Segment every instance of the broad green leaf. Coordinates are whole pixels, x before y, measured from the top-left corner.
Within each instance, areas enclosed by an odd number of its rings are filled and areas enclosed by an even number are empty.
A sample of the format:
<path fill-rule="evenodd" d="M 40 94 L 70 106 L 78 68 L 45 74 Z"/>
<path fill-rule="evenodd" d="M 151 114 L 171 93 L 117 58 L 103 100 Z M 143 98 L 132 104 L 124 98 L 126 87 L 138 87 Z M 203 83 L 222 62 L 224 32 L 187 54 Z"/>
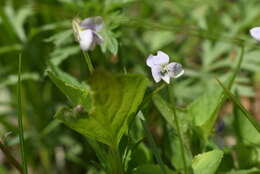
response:
<path fill-rule="evenodd" d="M 169 125 L 171 125 L 171 127 L 175 128 L 174 117 L 172 108 L 169 105 L 159 94 L 154 94 L 152 100 L 153 98 L 153 102 L 158 110 L 162 115 Z M 187 115 L 185 112 L 178 109 L 176 109 L 176 114 L 177 114 L 180 121 L 181 127 L 183 132 L 187 131 L 189 122 Z"/>
<path fill-rule="evenodd" d="M 155 94 L 153 97 L 153 102 L 158 110 L 162 115 L 169 125 L 176 130 L 176 128 L 174 120 L 174 114 L 173 110 L 170 106 L 159 94 Z M 176 169 L 180 170 L 184 168 L 182 159 L 181 148 L 181 146 L 179 138 L 173 135 L 170 138 L 170 144 L 171 152 L 169 155 L 172 163 Z M 180 123 L 181 130 L 184 134 L 188 129 L 189 123 L 189 121 L 187 117 L 187 113 L 184 112 L 179 110 L 180 109 L 176 109 L 176 113 L 179 119 Z M 186 159 L 190 159 L 193 158 L 189 155 L 187 149 L 185 152 L 185 157 Z"/>
<path fill-rule="evenodd" d="M 167 138 L 169 138 L 169 150 L 165 155 L 170 159 L 171 163 L 178 171 L 182 171 L 185 168 L 183 163 L 181 149 L 182 148 L 181 145 L 179 137 L 175 135 L 171 135 Z M 189 149 L 185 148 L 185 157 L 187 165 L 187 166 L 191 166 L 192 155 L 190 154 Z"/>
<path fill-rule="evenodd" d="M 209 89 L 205 91 L 203 95 L 197 99 L 187 107 L 189 118 L 191 118 L 196 131 L 203 139 L 206 143 L 208 137 L 211 133 L 213 127 L 217 118 L 217 114 L 221 106 L 225 99 L 224 92 L 222 88 L 215 82 L 211 84 Z M 226 83 L 229 89 L 230 89 L 234 81 L 235 77 L 239 70 L 241 63 L 243 59 L 244 52 L 244 48 L 242 47 L 241 53 L 238 62 L 236 66 L 235 72 L 232 73 L 225 82 L 225 85 Z"/>
<path fill-rule="evenodd" d="M 252 168 L 252 169 L 236 170 L 231 170 L 233 171 L 226 173 L 229 174 L 255 174 L 260 173 L 260 170 L 256 168 Z"/>
<path fill-rule="evenodd" d="M 219 166 L 223 156 L 223 152 L 220 150 L 214 150 L 212 151 L 200 154 L 196 156 L 195 157 L 192 162 L 192 166 L 194 173 L 195 174 L 215 174 L 215 173 Z"/>
<path fill-rule="evenodd" d="M 237 120 L 237 124 L 238 128 L 237 131 L 238 132 L 243 143 L 247 145 L 260 145 L 260 134 L 254 126 L 248 120 L 241 111 L 236 111 L 238 112 L 235 118 Z"/>
<path fill-rule="evenodd" d="M 241 142 L 246 145 L 260 145 L 260 134 L 250 121 L 244 115 L 244 113 L 239 110 L 238 106 L 235 106 L 235 113 L 234 117 L 236 130 L 236 134 L 237 132 Z"/>
<path fill-rule="evenodd" d="M 132 173 L 133 174 L 164 174 L 164 172 L 160 167 L 159 165 L 147 164 L 146 165 L 142 165 L 136 168 Z M 167 173 L 169 174 L 173 174 L 176 173 L 167 168 Z"/>
<path fill-rule="evenodd" d="M 239 168 L 244 169 L 251 168 L 253 166 L 257 166 L 259 165 L 260 157 L 260 150 L 259 146 L 255 145 L 246 145 L 239 143 L 238 144 L 234 149 L 237 156 L 237 163 L 239 167 Z M 248 141 L 247 144 L 249 144 Z"/>
<path fill-rule="evenodd" d="M 51 79 L 56 85 L 67 97 L 74 105 L 82 105 L 86 111 L 91 111 L 92 101 L 90 94 L 90 90 L 88 86 L 82 83 L 78 82 L 75 78 L 53 66 L 51 66 L 52 68 L 52 70 L 48 70 L 48 75 Z"/>
<path fill-rule="evenodd" d="M 218 80 L 217 80 L 219 84 L 223 89 L 225 93 L 232 101 L 239 109 L 243 114 L 242 115 L 246 118 L 247 118 L 248 121 L 251 122 L 252 126 L 254 126 L 255 129 L 258 133 L 259 135 L 260 131 L 260 126 L 257 121 L 252 118 L 254 118 L 246 109 L 239 101 L 239 100 L 235 98 L 235 96 L 228 90 L 229 89 L 225 87 L 224 84 L 223 84 Z M 253 131 L 252 128 L 251 131 Z"/>
<path fill-rule="evenodd" d="M 129 122 L 135 114 L 143 98 L 145 90 L 148 84 L 148 80 L 144 76 L 135 74 L 127 75 L 114 75 L 104 71 L 96 71 L 90 79 L 90 83 L 91 95 L 85 99 L 88 103 L 91 97 L 93 104 L 91 111 L 87 113 L 81 112 L 77 112 L 75 109 L 63 108 L 56 114 L 57 118 L 64 122 L 67 126 L 88 137 L 108 145 L 114 148 L 116 148 L 122 136 L 128 129 Z M 71 83 L 65 87 L 69 87 L 64 92 L 77 99 L 82 91 L 78 89 L 71 88 Z M 63 86 L 66 82 L 54 79 L 59 86 Z"/>
<path fill-rule="evenodd" d="M 212 84 L 213 88 L 208 90 L 209 91 L 205 91 L 203 95 L 197 99 L 192 103 L 188 106 L 188 117 L 192 119 L 193 126 L 194 126 L 198 134 L 206 141 L 208 137 L 211 133 L 211 131 L 215 123 L 217 117 L 217 113 L 222 103 L 224 98 L 222 89 L 215 83 Z"/>

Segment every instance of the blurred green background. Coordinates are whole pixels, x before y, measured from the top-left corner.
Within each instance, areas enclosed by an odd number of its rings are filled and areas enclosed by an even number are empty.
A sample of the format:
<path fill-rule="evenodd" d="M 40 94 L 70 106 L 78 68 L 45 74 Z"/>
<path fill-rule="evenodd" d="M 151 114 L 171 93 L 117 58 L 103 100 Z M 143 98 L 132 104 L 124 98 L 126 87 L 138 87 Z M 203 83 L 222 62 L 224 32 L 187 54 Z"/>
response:
<path fill-rule="evenodd" d="M 48 60 L 80 80 L 85 80 L 89 74 L 82 54 L 73 36 L 71 22 L 74 17 L 79 17 L 83 19 L 90 16 L 102 16 L 105 22 L 105 29 L 101 32 L 105 40 L 103 45 L 89 53 L 95 67 L 102 67 L 114 73 L 135 72 L 146 74 L 152 80 L 149 69 L 144 62 L 149 54 L 162 50 L 171 56 L 171 60 L 181 62 L 185 70 L 185 76 L 177 80 L 175 86 L 177 101 L 178 105 L 185 106 L 203 93 L 206 89 L 211 88 L 215 77 L 225 79 L 227 72 L 233 68 L 235 59 L 239 53 L 239 48 L 241 44 L 245 45 L 245 55 L 241 70 L 235 82 L 235 86 L 245 106 L 260 120 L 260 46 L 249 34 L 249 29 L 255 26 L 260 26 L 260 0 L 254 0 L 116 0 L 4 0 L 0 0 L 0 140 L 10 148 L 14 156 L 19 159 L 19 145 L 17 123 L 17 93 L 16 89 L 18 66 L 18 55 L 22 53 L 22 97 L 26 150 L 30 172 L 40 174 L 52 173 L 75 174 L 85 173 L 92 174 L 96 173 L 97 159 L 94 153 L 84 138 L 53 119 L 57 107 L 68 102 L 64 95 L 56 88 L 45 74 Z M 163 120 L 157 110 L 154 107 L 148 121 L 158 144 L 163 144 L 165 140 L 161 131 L 164 127 Z M 230 115 L 231 105 L 226 103 L 220 113 L 220 120 L 224 120 L 226 128 L 221 138 L 230 141 L 234 139 L 234 129 L 230 128 L 231 118 L 223 116 Z M 238 160 L 237 165 L 244 169 L 260 165 L 260 159 L 259 150 L 251 152 L 251 147 L 247 147 L 242 155 L 250 153 L 257 154 L 243 163 Z M 17 173 L 0 151 L 0 174 L 8 174 Z M 237 143 L 231 142 L 231 146 L 236 147 Z"/>

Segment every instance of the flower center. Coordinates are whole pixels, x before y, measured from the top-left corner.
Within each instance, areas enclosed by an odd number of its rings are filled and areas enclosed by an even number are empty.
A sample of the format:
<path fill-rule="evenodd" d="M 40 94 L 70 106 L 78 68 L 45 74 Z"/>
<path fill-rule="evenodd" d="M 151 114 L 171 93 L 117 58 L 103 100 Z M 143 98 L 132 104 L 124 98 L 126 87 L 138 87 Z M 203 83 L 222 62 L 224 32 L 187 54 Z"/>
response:
<path fill-rule="evenodd" d="M 167 64 L 163 65 L 162 65 L 160 73 L 163 75 L 164 75 L 169 72 L 169 69 L 167 68 Z"/>

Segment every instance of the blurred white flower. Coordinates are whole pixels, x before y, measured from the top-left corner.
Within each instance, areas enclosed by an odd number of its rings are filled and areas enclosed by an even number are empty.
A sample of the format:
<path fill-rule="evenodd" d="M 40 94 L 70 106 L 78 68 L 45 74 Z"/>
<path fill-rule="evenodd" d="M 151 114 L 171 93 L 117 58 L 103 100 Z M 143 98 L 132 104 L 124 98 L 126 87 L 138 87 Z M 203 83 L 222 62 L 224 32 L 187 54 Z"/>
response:
<path fill-rule="evenodd" d="M 161 79 L 165 81 L 165 82 L 169 84 L 170 82 L 170 78 L 177 78 L 183 75 L 184 71 L 181 64 L 174 62 L 169 63 L 169 56 L 163 52 L 162 51 L 158 51 L 156 56 L 150 54 L 146 61 L 146 63 L 151 69 L 152 75 L 156 83 L 160 82 Z"/>
<path fill-rule="evenodd" d="M 80 21 L 78 18 L 74 19 L 72 23 L 75 36 L 77 40 L 80 44 L 80 48 L 85 51 L 92 50 L 95 48 L 96 44 L 100 44 L 103 42 L 103 38 L 97 33 L 100 32 L 102 29 L 104 24 L 103 19 L 99 16 L 95 17 L 85 18 L 84 20 Z"/>
<path fill-rule="evenodd" d="M 258 41 L 260 41 L 260 27 L 253 27 L 255 28 L 250 29 L 250 33 L 252 37 Z"/>

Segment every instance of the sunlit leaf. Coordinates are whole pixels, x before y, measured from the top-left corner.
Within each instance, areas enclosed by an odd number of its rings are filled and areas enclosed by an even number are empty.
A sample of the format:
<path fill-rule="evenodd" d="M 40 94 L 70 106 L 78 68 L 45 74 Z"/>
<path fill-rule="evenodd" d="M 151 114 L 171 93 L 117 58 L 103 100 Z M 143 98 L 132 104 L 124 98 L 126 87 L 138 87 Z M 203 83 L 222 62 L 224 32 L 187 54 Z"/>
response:
<path fill-rule="evenodd" d="M 244 117 L 248 119 L 247 120 L 251 122 L 251 124 L 256 128 L 254 129 L 258 131 L 259 134 L 260 132 L 260 126 L 257 122 L 257 121 L 253 119 L 253 117 L 246 109 L 239 101 L 224 85 L 224 84 L 219 81 L 218 82 L 223 89 L 225 93 L 232 101 L 239 109 L 243 114 L 241 115 L 246 116 Z"/>
<path fill-rule="evenodd" d="M 214 82 L 210 84 L 210 88 L 204 92 L 204 94 L 189 105 L 188 106 L 187 108 L 190 119 L 191 118 L 196 131 L 203 139 L 206 143 L 208 137 L 211 133 L 213 127 L 217 118 L 217 114 L 221 106 L 225 100 L 224 92 L 222 88 L 215 82 Z M 244 48 L 242 47 L 241 53 L 237 64 L 234 72 L 227 77 L 229 78 L 225 81 L 225 85 L 226 83 L 229 89 L 230 89 L 239 70 L 241 63 L 243 59 L 244 52 Z"/>
<path fill-rule="evenodd" d="M 192 166 L 194 173 L 195 174 L 215 174 L 215 173 L 219 166 L 223 156 L 223 152 L 220 150 L 215 150 L 200 154 L 196 156 L 195 157 L 192 162 Z"/>
<path fill-rule="evenodd" d="M 91 94 L 89 99 L 89 95 L 86 95 L 85 102 L 89 102 L 90 98 L 93 102 L 92 109 L 88 113 L 84 112 L 77 112 L 77 110 L 68 108 L 67 107 L 63 108 L 56 114 L 57 118 L 64 122 L 68 126 L 82 134 L 90 138 L 106 144 L 114 148 L 117 146 L 123 134 L 128 130 L 128 126 L 143 98 L 145 90 L 148 84 L 148 80 L 144 76 L 135 74 L 123 75 L 114 75 L 104 71 L 96 71 L 90 79 L 90 91 L 84 91 L 87 90 L 81 87 L 76 89 L 74 84 L 69 83 L 63 79 L 53 78 L 53 73 L 50 73 L 52 79 L 64 93 L 73 99 L 74 103 L 79 104 L 82 100 L 81 94 L 86 92 Z M 59 78 L 63 78 L 61 75 Z"/>
<path fill-rule="evenodd" d="M 90 90 L 88 86 L 83 83 L 78 82 L 75 78 L 53 66 L 51 66 L 52 68 L 51 72 L 49 69 L 48 74 L 51 79 L 56 85 L 68 98 L 74 105 L 74 106 L 78 105 L 82 105 L 86 111 L 91 111 L 92 101 L 90 94 Z"/>

